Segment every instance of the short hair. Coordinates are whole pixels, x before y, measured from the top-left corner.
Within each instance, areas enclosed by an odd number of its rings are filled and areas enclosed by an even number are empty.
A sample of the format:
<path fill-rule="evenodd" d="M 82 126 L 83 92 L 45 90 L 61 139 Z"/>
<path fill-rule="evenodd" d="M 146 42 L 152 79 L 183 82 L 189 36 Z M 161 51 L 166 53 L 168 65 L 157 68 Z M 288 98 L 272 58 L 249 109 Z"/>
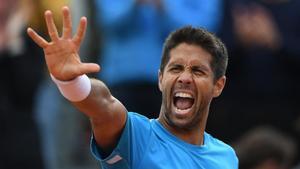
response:
<path fill-rule="evenodd" d="M 228 61 L 228 55 L 227 50 L 223 42 L 212 33 L 202 28 L 195 28 L 191 26 L 187 26 L 182 28 L 181 28 L 173 32 L 167 37 L 163 48 L 160 69 L 160 71 L 163 72 L 165 67 L 170 59 L 170 51 L 177 46 L 182 43 L 185 43 L 199 46 L 208 52 L 212 56 L 211 67 L 213 71 L 214 75 L 214 80 L 216 80 L 222 76 L 225 75 L 227 67 Z"/>

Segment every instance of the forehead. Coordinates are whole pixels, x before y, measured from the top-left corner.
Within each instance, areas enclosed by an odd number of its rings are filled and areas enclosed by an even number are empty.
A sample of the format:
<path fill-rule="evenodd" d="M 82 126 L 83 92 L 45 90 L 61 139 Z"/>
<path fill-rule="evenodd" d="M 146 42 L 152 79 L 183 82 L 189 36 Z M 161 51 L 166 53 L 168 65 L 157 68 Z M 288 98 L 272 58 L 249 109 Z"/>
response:
<path fill-rule="evenodd" d="M 205 66 L 209 68 L 210 68 L 210 65 L 212 58 L 211 54 L 201 47 L 193 44 L 182 43 L 177 46 L 170 51 L 170 59 L 168 63 L 168 65 L 173 64 L 181 64 L 194 66 L 195 65 Z"/>

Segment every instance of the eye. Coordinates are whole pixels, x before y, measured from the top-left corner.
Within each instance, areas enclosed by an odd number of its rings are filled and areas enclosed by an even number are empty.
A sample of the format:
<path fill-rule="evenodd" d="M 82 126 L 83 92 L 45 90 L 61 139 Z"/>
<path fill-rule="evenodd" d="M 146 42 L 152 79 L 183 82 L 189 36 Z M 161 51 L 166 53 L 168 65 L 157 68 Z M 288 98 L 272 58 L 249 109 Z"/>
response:
<path fill-rule="evenodd" d="M 176 65 L 175 66 L 171 66 L 169 69 L 169 71 L 173 73 L 177 73 L 181 72 L 182 68 L 182 66 Z"/>
<path fill-rule="evenodd" d="M 205 75 L 205 72 L 202 70 L 198 68 L 193 68 L 192 71 L 195 75 L 200 76 Z"/>

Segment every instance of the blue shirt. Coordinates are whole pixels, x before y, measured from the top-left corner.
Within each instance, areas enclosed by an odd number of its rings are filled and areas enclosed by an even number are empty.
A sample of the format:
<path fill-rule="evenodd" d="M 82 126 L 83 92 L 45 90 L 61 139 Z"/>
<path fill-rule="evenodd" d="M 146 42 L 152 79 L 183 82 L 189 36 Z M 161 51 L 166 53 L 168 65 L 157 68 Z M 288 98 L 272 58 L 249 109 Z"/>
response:
<path fill-rule="evenodd" d="M 92 139 L 91 148 L 93 155 L 101 162 L 103 169 L 180 169 L 187 168 L 190 169 L 238 169 L 238 160 L 233 149 L 228 145 L 206 133 L 204 133 L 204 144 L 200 146 L 190 144 L 178 138 L 163 127 L 158 120 L 150 119 L 136 113 L 130 112 L 129 111 L 126 124 L 121 137 L 117 146 L 109 156 L 104 159 L 101 156 L 101 150 L 97 146 L 94 139 Z"/>

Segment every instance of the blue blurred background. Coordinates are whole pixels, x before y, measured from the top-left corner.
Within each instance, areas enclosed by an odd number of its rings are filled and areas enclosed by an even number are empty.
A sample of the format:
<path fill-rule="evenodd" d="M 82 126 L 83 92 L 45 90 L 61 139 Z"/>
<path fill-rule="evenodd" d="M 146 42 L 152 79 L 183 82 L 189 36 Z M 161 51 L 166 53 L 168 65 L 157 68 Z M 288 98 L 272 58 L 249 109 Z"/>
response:
<path fill-rule="evenodd" d="M 89 139 L 91 131 L 88 118 L 82 115 L 63 98 L 49 77 L 44 61 L 42 49 L 33 43 L 26 34 L 26 28 L 29 26 L 38 31 L 43 37 L 48 38 L 43 14 L 46 9 L 52 9 L 59 32 L 62 25 L 61 7 L 68 5 L 72 11 L 73 28 L 77 27 L 80 17 L 88 16 L 88 30 L 80 51 L 82 61 L 99 63 L 102 69 L 99 74 L 92 74 L 88 76 L 102 79 L 109 87 L 113 95 L 121 101 L 129 111 L 139 112 L 150 118 L 158 117 L 161 101 L 161 95 L 158 89 L 158 72 L 163 43 L 167 35 L 173 30 L 188 25 L 204 28 L 214 33 L 223 40 L 228 49 L 229 57 L 229 65 L 227 73 L 227 83 L 223 94 L 213 101 L 207 125 L 207 131 L 235 148 L 240 161 L 240 169 L 253 169 L 257 168 L 268 169 L 300 169 L 300 111 L 299 107 L 300 59 L 300 0 L 88 0 L 0 0 L 0 165 L 1 169 L 81 169 L 102 168 L 89 152 Z"/>

